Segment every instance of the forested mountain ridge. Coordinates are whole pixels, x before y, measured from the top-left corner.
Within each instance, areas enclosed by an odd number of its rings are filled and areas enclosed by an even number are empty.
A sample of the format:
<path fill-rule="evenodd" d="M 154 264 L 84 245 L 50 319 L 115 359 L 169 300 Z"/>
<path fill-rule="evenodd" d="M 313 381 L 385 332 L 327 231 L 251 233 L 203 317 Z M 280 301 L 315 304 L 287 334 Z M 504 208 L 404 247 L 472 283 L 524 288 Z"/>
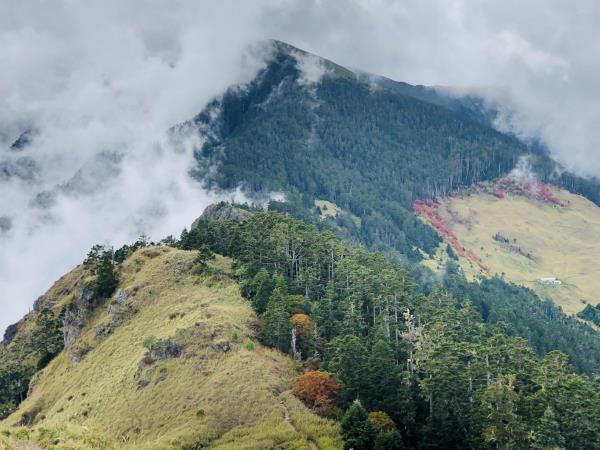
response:
<path fill-rule="evenodd" d="M 359 217 L 363 223 L 360 229 L 349 231 L 360 241 L 375 250 L 393 250 L 413 260 L 420 260 L 420 250 L 431 254 L 439 242 L 438 236 L 414 217 L 412 206 L 415 200 L 440 196 L 482 180 L 490 180 L 507 175 L 523 155 L 530 155 L 531 166 L 543 180 L 550 180 L 587 196 L 598 204 L 600 200 L 600 185 L 594 180 L 583 180 L 563 170 L 557 171 L 557 166 L 538 145 L 528 146 L 513 136 L 501 133 L 491 127 L 489 113 L 478 98 L 452 98 L 432 89 L 350 71 L 333 63 L 280 42 L 274 42 L 272 55 L 256 79 L 244 86 L 232 88 L 189 122 L 174 128 L 174 133 L 198 133 L 205 143 L 195 152 L 199 163 L 196 173 L 208 186 L 229 189 L 242 186 L 250 193 L 283 192 L 302 207 L 312 207 L 315 199 L 328 200 Z"/>
<path fill-rule="evenodd" d="M 204 144 L 195 150 L 198 161 L 197 175 L 209 186 L 226 189 L 241 186 L 251 195 L 276 191 L 285 193 L 286 202 L 270 201 L 269 209 L 290 213 L 346 239 L 383 253 L 407 267 L 425 294 L 441 282 L 447 289 L 472 299 L 486 321 L 507 323 L 507 333 L 526 337 L 540 355 L 555 347 L 569 353 L 577 370 L 597 374 L 600 349 L 597 332 L 561 312 L 556 306 L 527 289 L 507 283 L 499 277 L 483 284 L 466 282 L 460 273 L 443 274 L 443 280 L 413 263 L 440 249 L 441 237 L 412 211 L 415 200 L 441 196 L 483 180 L 494 180 L 507 174 L 526 157 L 531 174 L 583 194 L 596 203 L 600 202 L 600 186 L 596 180 L 586 180 L 560 169 L 539 145 L 527 145 L 514 136 L 501 133 L 491 127 L 492 114 L 478 98 L 452 98 L 432 89 L 347 70 L 333 63 L 280 42 L 274 42 L 272 55 L 256 79 L 245 86 L 232 88 L 189 122 L 173 129 L 174 135 L 192 133 L 204 139 Z M 320 214 L 322 201 L 330 201 L 345 214 Z"/>

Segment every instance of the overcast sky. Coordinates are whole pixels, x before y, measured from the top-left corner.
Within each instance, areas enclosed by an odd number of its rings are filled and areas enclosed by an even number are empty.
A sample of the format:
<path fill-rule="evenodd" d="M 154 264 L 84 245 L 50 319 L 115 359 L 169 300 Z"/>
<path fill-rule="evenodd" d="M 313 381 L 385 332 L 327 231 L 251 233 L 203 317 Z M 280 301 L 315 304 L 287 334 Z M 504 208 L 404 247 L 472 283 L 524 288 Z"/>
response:
<path fill-rule="evenodd" d="M 411 83 L 456 86 L 463 92 L 485 93 L 492 100 L 501 101 L 507 112 L 501 126 L 527 137 L 540 137 L 559 161 L 584 175 L 599 175 L 600 117 L 600 2 L 544 0 L 463 1 L 459 0 L 388 0 L 187 1 L 43 1 L 23 0 L 5 3 L 0 20 L 0 165 L 0 216 L 0 226 L 11 229 L 0 233 L 0 329 L 17 320 L 58 277 L 80 262 L 91 245 L 98 242 L 120 245 L 144 232 L 155 238 L 177 232 L 195 218 L 209 202 L 221 197 L 204 191 L 187 177 L 193 143 L 177 152 L 165 142 L 164 131 L 200 111 L 207 102 L 233 84 L 249 81 L 263 64 L 264 52 L 252 44 L 275 37 L 345 65 Z M 31 128 L 36 130 L 32 146 L 18 153 L 7 149 L 21 131 Z M 31 177 L 2 177 L 2 166 Z"/>

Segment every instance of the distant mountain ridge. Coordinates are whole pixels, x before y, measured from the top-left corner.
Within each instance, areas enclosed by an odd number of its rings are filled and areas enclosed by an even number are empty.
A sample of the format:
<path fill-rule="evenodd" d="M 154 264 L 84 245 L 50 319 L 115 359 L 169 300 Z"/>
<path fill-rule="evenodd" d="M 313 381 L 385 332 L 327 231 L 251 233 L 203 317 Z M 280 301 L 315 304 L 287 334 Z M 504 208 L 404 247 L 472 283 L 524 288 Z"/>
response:
<path fill-rule="evenodd" d="M 594 180 L 585 180 L 563 171 L 557 176 L 557 164 L 538 146 L 529 146 L 512 136 L 496 131 L 491 125 L 491 116 L 479 98 L 452 98 L 432 88 L 416 86 L 350 70 L 281 42 L 274 41 L 272 54 L 265 67 L 252 82 L 242 87 L 234 87 L 212 102 L 191 121 L 174 128 L 174 133 L 198 133 L 205 143 L 195 151 L 198 164 L 195 175 L 211 188 L 231 189 L 241 186 L 249 193 L 283 192 L 300 208 L 311 208 L 317 198 L 330 201 L 362 219 L 363 227 L 359 230 L 349 229 L 349 233 L 373 250 L 391 249 L 414 260 L 421 259 L 418 249 L 431 254 L 439 243 L 438 236 L 414 217 L 411 206 L 417 199 L 438 197 L 474 183 L 499 178 L 509 173 L 523 156 L 529 156 L 533 170 L 543 179 L 582 193 L 598 204 L 600 200 L 599 184 Z"/>

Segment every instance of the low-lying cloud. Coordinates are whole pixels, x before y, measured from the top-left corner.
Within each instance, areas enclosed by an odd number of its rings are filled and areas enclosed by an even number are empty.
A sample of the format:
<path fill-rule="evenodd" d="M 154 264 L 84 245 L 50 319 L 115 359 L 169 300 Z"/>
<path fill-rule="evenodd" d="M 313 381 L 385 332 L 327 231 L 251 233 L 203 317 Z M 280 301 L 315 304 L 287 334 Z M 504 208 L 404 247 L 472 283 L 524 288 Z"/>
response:
<path fill-rule="evenodd" d="M 501 111 L 497 126 L 525 137 L 540 138 L 562 164 L 585 175 L 600 175 L 600 128 L 595 123 L 600 116 L 600 86 L 596 79 L 600 69 L 600 5 L 592 0 L 570 3 L 554 0 L 468 2 L 464 0 L 340 0 L 174 1 L 39 2 L 26 0 L 7 4 L 0 16 L 0 156 L 0 329 L 19 318 L 52 282 L 82 259 L 87 249 L 96 242 L 119 245 L 143 232 L 155 239 L 177 232 L 220 195 L 206 191 L 187 175 L 193 163 L 193 142 L 175 148 L 165 136 L 169 127 L 193 117 L 211 99 L 229 86 L 250 81 L 264 62 L 264 47 L 252 45 L 269 38 L 283 40 L 347 66 L 413 83 L 459 87 L 458 93 L 479 93 Z M 322 75 L 321 65 L 308 64 L 305 79 L 310 83 Z M 30 130 L 19 145 L 9 147 L 25 130 Z"/>
<path fill-rule="evenodd" d="M 265 61 L 260 49 L 251 45 L 263 38 L 256 16 L 261 10 L 223 1 L 218 8 L 207 2 L 61 2 L 45 3 L 12 1 L 0 18 L 0 59 L 4 64 L 0 76 L 0 225 L 0 330 L 19 318 L 58 277 L 81 261 L 92 244 L 103 243 L 118 246 L 144 233 L 155 239 L 178 233 L 200 214 L 206 205 L 220 198 L 242 198 L 240 192 L 220 194 L 204 191 L 199 183 L 189 177 L 196 141 L 174 146 L 167 137 L 168 128 L 197 114 L 210 99 L 231 85 L 250 81 Z M 28 144 L 11 145 L 24 131 L 29 131 Z M 234 7 L 240 15 L 228 12 Z"/>

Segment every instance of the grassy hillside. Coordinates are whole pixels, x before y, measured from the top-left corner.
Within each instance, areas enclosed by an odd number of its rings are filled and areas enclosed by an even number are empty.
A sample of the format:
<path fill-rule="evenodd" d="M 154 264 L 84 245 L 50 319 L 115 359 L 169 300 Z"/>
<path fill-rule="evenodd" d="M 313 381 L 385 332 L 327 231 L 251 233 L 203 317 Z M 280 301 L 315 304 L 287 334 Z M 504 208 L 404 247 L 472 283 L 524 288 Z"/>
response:
<path fill-rule="evenodd" d="M 265 348 L 253 340 L 253 327 L 257 320 L 248 303 L 240 297 L 238 285 L 229 278 L 229 260 L 219 257 L 215 263 L 216 275 L 200 278 L 192 273 L 194 253 L 163 247 L 151 247 L 136 252 L 122 265 L 120 286 L 114 297 L 96 310 L 74 345 L 64 351 L 34 378 L 28 397 L 13 414 L 2 422 L 4 445 L 22 449 L 30 441 L 36 441 L 52 448 L 129 448 L 133 449 L 188 448 L 249 449 L 276 448 L 305 449 L 319 441 L 321 448 L 341 448 L 337 426 L 316 416 L 287 394 L 296 373 L 292 360 L 277 351 Z"/>
<path fill-rule="evenodd" d="M 472 277 L 491 274 L 504 275 L 505 279 L 531 288 L 542 297 L 551 299 L 567 313 L 574 313 L 586 307 L 583 301 L 595 304 L 600 301 L 600 279 L 597 275 L 600 270 L 600 261 L 595 257 L 600 251 L 600 243 L 597 238 L 600 233 L 600 209 L 589 200 L 561 189 L 553 189 L 554 194 L 562 201 L 563 206 L 521 195 L 507 194 L 502 198 L 482 190 L 472 191 L 465 195 L 456 195 L 442 199 L 436 206 L 436 210 L 451 232 L 455 234 L 462 246 L 482 261 L 480 265 L 474 258 L 460 257 L 460 263 L 466 274 Z M 442 267 L 447 255 L 441 248 L 435 259 L 428 261 L 430 267 Z M 555 277 L 561 281 L 561 285 L 542 285 L 539 280 L 547 277 Z"/>

